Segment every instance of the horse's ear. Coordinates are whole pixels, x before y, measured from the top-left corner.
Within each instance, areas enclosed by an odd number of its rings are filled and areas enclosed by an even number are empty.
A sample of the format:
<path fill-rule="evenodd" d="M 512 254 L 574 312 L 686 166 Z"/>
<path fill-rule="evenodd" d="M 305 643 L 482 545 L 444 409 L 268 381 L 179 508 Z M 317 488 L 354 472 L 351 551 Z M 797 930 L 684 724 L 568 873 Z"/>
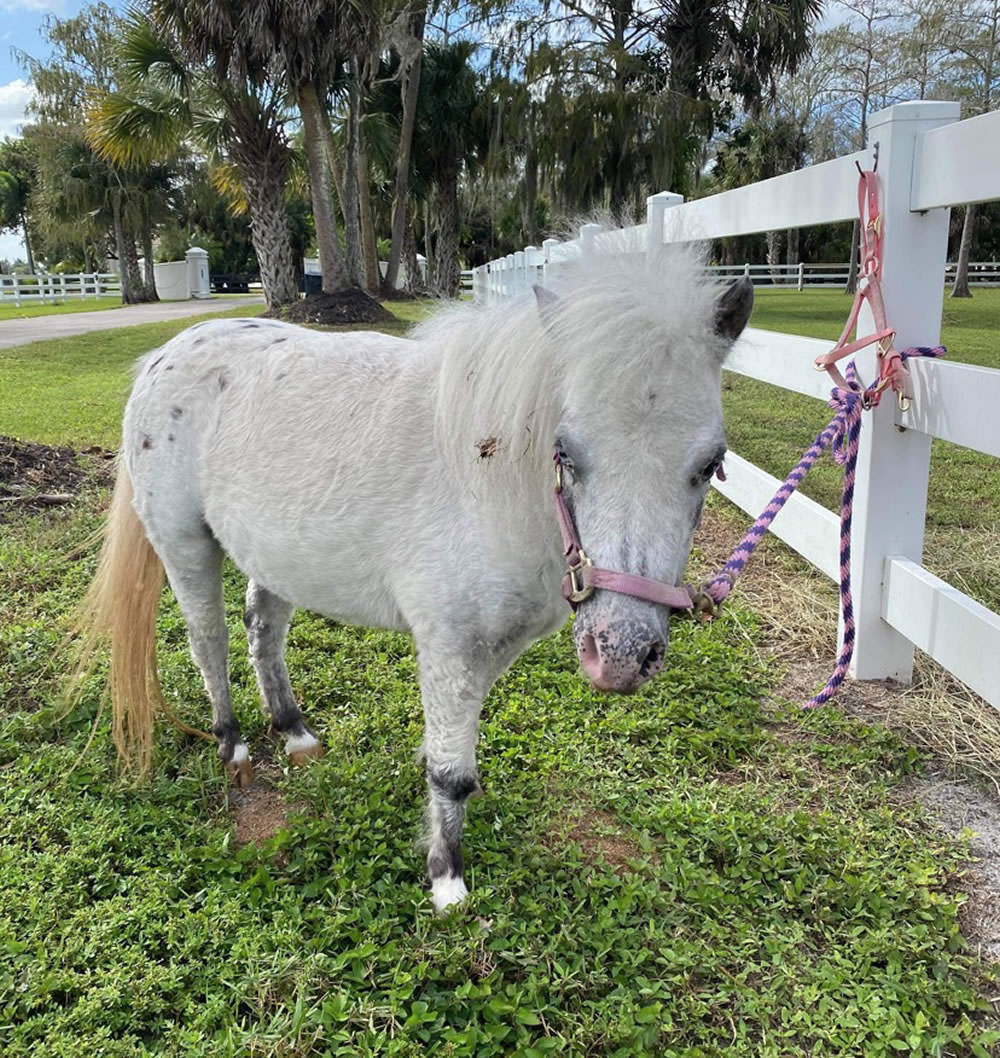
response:
<path fill-rule="evenodd" d="M 744 276 L 728 285 L 716 299 L 714 309 L 714 329 L 716 334 L 733 342 L 739 337 L 749 320 L 753 306 L 754 295 L 752 282 L 748 276 Z"/>
<path fill-rule="evenodd" d="M 539 314 L 544 325 L 550 325 L 561 300 L 556 294 L 542 286 L 535 284 L 532 288 L 535 294 Z"/>

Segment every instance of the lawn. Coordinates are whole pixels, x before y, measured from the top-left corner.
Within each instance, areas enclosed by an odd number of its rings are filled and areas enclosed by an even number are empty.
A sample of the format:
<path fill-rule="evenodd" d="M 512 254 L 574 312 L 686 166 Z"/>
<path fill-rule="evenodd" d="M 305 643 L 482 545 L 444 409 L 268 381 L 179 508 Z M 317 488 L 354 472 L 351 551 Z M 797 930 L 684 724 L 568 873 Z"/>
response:
<path fill-rule="evenodd" d="M 11 296 L 6 296 L 0 299 L 0 322 L 10 319 L 25 319 L 57 314 L 84 312 L 123 307 L 120 296 L 116 295 L 85 299 L 73 299 L 55 304 L 31 302 L 16 307 Z"/>
<path fill-rule="evenodd" d="M 896 738 L 827 709 L 806 713 L 773 700 L 776 675 L 755 644 L 757 624 L 737 600 L 713 626 L 676 621 L 665 674 L 630 698 L 596 696 L 582 680 L 567 630 L 533 647 L 495 688 L 485 706 L 480 758 L 486 797 L 472 802 L 465 841 L 472 899 L 446 919 L 433 915 L 422 878 L 420 712 L 411 644 L 406 636 L 342 627 L 302 613 L 291 628 L 289 658 L 293 683 L 329 753 L 309 769 L 285 771 L 257 703 L 242 633 L 242 577 L 226 571 L 235 707 L 266 780 L 250 802 L 227 792 L 211 747 L 163 727 L 153 777 L 138 787 L 120 781 L 96 682 L 68 715 L 58 709 L 67 621 L 94 567 L 94 554 L 73 554 L 99 521 L 106 493 L 95 480 L 75 506 L 0 518 L 0 764 L 0 1052 L 7 1058 L 177 1056 L 653 1056 L 761 1058 L 988 1055 L 998 1037 L 984 996 L 995 994 L 1000 978 L 974 961 L 960 935 L 962 849 L 939 837 L 904 791 L 920 756 Z M 190 321 L 0 352 L 0 432 L 35 440 L 111 445 L 132 359 Z M 159 660 L 165 692 L 183 720 L 204 727 L 209 709 L 170 593 L 161 606 Z M 248 815 L 255 803 L 270 808 L 269 826 Z"/>

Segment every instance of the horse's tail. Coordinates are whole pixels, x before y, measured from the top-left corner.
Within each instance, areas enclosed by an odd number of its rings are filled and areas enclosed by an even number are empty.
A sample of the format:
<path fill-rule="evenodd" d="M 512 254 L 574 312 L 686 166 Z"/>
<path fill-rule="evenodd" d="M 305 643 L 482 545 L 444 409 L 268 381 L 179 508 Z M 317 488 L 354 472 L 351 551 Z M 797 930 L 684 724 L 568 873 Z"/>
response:
<path fill-rule="evenodd" d="M 141 778 L 151 765 L 155 716 L 164 706 L 157 670 L 156 649 L 156 615 L 164 581 L 164 569 L 134 509 L 132 483 L 124 462 L 119 463 L 108 519 L 102 531 L 103 543 L 97 572 L 79 610 L 76 628 L 80 635 L 76 676 L 78 689 L 83 676 L 93 670 L 99 650 L 109 643 L 111 655 L 108 683 L 112 710 L 112 735 L 124 767 Z"/>

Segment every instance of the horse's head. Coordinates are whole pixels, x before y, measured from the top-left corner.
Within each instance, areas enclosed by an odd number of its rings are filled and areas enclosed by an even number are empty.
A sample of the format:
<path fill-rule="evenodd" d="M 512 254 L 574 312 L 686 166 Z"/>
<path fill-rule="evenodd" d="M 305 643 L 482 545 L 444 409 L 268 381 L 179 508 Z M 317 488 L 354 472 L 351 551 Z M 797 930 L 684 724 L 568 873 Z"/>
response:
<path fill-rule="evenodd" d="M 643 321 L 643 297 L 627 306 L 619 329 L 608 318 L 595 319 L 589 338 L 571 325 L 579 356 L 565 358 L 565 403 L 554 439 L 563 476 L 565 504 L 592 565 L 679 586 L 710 480 L 722 463 L 725 447 L 721 402 L 721 368 L 724 357 L 749 320 L 753 299 L 752 283 L 741 278 L 715 297 L 701 289 L 669 295 Z M 577 603 L 574 636 L 581 664 L 596 689 L 629 693 L 657 673 L 662 666 L 669 635 L 670 607 L 621 592 L 599 588 Z M 577 323 L 572 304 L 540 295 L 540 307 L 553 338 L 558 338 L 562 323 Z M 596 316 L 593 300 L 583 306 L 583 317 Z"/>

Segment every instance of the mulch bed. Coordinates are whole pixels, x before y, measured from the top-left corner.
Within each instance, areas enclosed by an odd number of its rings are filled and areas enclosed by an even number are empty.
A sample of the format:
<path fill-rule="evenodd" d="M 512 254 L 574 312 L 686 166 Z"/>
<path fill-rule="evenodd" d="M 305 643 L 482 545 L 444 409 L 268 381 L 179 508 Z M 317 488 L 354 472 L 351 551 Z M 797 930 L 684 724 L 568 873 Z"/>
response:
<path fill-rule="evenodd" d="M 338 325 L 349 324 L 390 322 L 395 318 L 381 304 L 358 288 L 332 294 L 320 294 L 310 295 L 291 305 L 284 306 L 277 312 L 265 314 L 292 323 Z"/>
<path fill-rule="evenodd" d="M 52 446 L 24 441 L 0 435 L 0 522 L 14 509 L 41 509 L 71 502 L 87 480 L 93 477 L 96 465 L 98 477 L 111 482 L 114 452 L 95 446 L 81 454 L 89 458 L 79 459 L 80 454 L 68 446 Z"/>

